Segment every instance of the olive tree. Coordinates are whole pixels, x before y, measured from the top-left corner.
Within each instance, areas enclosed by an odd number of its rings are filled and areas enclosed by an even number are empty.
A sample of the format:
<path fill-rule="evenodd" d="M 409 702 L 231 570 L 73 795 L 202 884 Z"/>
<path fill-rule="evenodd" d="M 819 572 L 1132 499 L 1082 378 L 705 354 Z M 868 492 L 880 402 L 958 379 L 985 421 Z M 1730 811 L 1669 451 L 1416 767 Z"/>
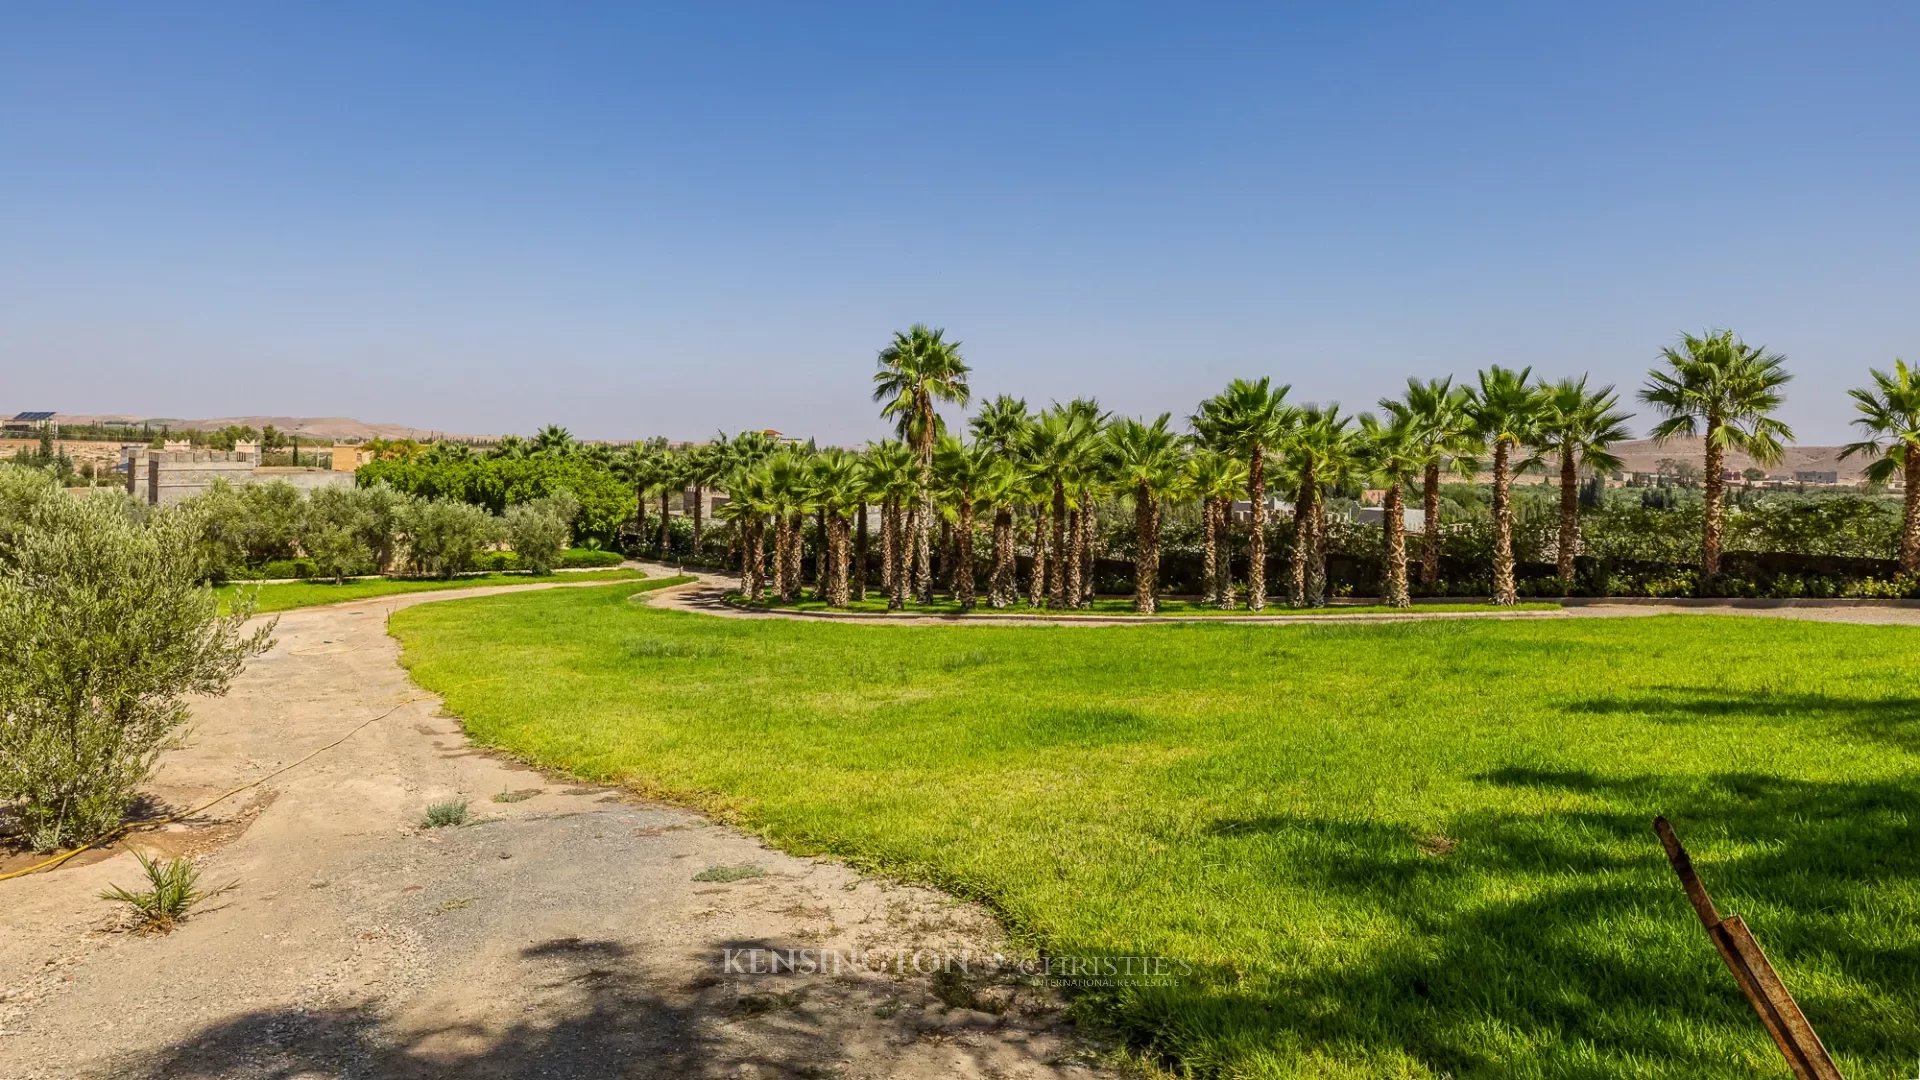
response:
<path fill-rule="evenodd" d="M 579 507 L 579 502 L 570 493 L 562 492 L 508 508 L 504 518 L 504 532 L 516 555 L 520 567 L 537 575 L 550 575 L 571 540 L 571 522 Z"/>
<path fill-rule="evenodd" d="M 403 516 L 407 540 L 407 560 L 411 569 L 418 573 L 449 577 L 474 568 L 482 551 L 495 542 L 499 534 L 499 520 L 482 508 L 453 500 L 415 499 L 410 501 Z"/>
<path fill-rule="evenodd" d="M 187 695 L 223 694 L 246 660 L 270 647 L 272 624 L 245 629 L 252 603 L 241 599 L 225 615 L 205 584 L 201 510 L 184 506 L 142 515 L 122 495 L 40 500 L 32 507 L 0 557 L 0 800 L 29 844 L 42 851 L 92 840 L 119 823 L 157 757 L 188 722 Z"/>

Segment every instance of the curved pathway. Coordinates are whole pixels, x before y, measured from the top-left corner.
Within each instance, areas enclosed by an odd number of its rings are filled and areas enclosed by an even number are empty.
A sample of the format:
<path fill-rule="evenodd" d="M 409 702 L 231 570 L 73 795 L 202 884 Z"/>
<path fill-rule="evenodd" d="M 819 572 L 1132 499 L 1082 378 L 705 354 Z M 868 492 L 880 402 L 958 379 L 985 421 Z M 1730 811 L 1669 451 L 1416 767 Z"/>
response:
<path fill-rule="evenodd" d="M 0 884 L 0 1078 L 578 1077 L 1055 1077 L 1091 1075 L 1053 1000 L 1006 980 L 939 983 L 911 973 L 753 974 L 769 955 L 725 950 L 829 948 L 880 959 L 921 953 L 991 955 L 1004 941 L 985 911 L 932 891 L 865 877 L 831 861 L 795 858 L 685 810 L 640 801 L 619 790 L 550 777 L 476 749 L 402 669 L 385 617 L 398 607 L 513 591 L 594 586 L 559 583 L 408 594 L 282 613 L 272 650 L 249 665 L 226 698 L 196 701 L 190 738 L 163 758 L 149 789 L 165 805 L 189 807 L 296 760 L 378 713 L 395 710 L 329 752 L 184 824 L 133 837 L 140 849 L 194 855 L 207 885 L 235 884 L 168 936 L 133 936 L 98 894 L 110 884 L 135 885 L 140 870 L 126 851 Z M 427 831 L 415 825 L 430 802 L 471 799 L 472 825 Z"/>
<path fill-rule="evenodd" d="M 985 609 L 967 615 L 746 609 L 726 602 L 725 596 L 738 588 L 738 576 L 694 569 L 682 570 L 666 564 L 631 560 L 625 564 L 643 569 L 651 576 L 689 574 L 696 581 L 645 595 L 645 602 L 656 607 L 730 618 L 756 619 L 821 620 L 888 625 L 947 625 L 960 624 L 1094 626 L 1131 626 L 1182 623 L 1280 625 L 1314 625 L 1328 623 L 1640 617 L 1673 614 L 1763 617 L 1878 625 L 1920 625 L 1920 601 L 1835 601 L 1578 599 L 1561 609 L 1512 611 L 1422 611 L 1419 605 L 1404 613 L 1288 615 L 1181 616 L 994 614 Z"/>

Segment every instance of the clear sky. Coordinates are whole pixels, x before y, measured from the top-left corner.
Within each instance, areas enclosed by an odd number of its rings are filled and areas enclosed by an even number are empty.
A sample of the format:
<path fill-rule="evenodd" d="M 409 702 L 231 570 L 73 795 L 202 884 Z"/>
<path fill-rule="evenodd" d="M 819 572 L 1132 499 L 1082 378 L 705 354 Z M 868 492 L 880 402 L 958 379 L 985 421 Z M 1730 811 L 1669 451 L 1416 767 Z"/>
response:
<path fill-rule="evenodd" d="M 1182 416 L 1232 376 L 1274 375 L 1303 399 L 1366 405 L 1413 374 L 1465 373 L 1495 362 L 1637 386 L 1656 351 L 1683 330 L 1723 326 L 1787 354 L 1797 377 L 1786 412 L 1804 443 L 1846 435 L 1845 388 L 1899 355 L 1920 359 L 1920 5 L 1703 4 L 951 5 L 915 4 L 12 4 L 0 9 L 0 407 L 167 415 L 340 415 L 485 434 L 563 423 L 584 437 L 695 436 L 755 426 L 849 442 L 884 432 L 866 395 L 874 354 L 893 329 L 924 320 L 963 340 L 977 395 L 1096 396 L 1111 409 Z"/>

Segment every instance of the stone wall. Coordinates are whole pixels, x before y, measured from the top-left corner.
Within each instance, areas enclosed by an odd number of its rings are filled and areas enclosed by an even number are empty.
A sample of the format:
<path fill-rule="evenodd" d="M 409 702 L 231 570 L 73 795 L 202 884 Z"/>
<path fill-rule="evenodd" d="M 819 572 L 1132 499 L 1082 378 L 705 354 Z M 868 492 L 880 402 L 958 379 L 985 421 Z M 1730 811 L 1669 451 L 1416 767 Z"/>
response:
<path fill-rule="evenodd" d="M 194 450 L 155 451 L 142 447 L 128 447 L 125 453 L 128 466 L 127 492 L 153 505 L 170 504 L 205 492 L 217 479 L 236 485 L 285 481 L 307 493 L 322 487 L 353 486 L 352 473 L 338 473 L 325 469 L 259 466 L 253 455 L 226 451 Z"/>

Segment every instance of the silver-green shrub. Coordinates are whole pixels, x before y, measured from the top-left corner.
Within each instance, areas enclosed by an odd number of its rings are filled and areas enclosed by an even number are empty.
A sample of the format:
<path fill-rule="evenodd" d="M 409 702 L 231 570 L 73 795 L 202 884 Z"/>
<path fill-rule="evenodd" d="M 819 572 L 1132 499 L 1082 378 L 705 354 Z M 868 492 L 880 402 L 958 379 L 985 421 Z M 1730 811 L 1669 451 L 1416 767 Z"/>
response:
<path fill-rule="evenodd" d="M 188 720 L 187 695 L 224 693 L 245 662 L 270 646 L 272 625 L 244 630 L 251 606 L 242 599 L 224 616 L 206 580 L 201 512 L 189 507 L 145 513 L 123 496 L 63 497 L 39 500 L 16 525 L 0 558 L 0 803 L 29 843 L 42 851 L 91 840 L 119 823 L 156 758 Z"/>

